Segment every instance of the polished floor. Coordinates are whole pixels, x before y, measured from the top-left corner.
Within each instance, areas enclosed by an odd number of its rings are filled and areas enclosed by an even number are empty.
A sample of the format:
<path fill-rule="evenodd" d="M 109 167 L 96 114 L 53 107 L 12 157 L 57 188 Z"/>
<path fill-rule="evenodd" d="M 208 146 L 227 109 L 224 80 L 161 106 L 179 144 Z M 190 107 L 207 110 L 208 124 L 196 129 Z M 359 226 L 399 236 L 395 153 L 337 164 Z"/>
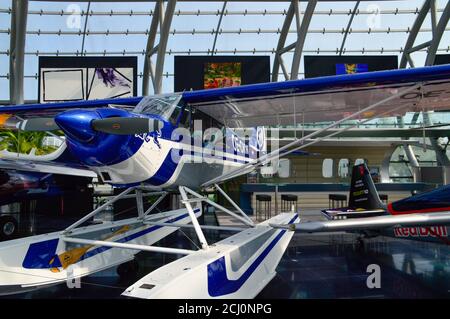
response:
<path fill-rule="evenodd" d="M 364 245 L 359 244 L 355 235 L 347 234 L 317 235 L 300 235 L 296 234 L 291 242 L 277 269 L 277 275 L 256 298 L 290 298 L 294 299 L 327 298 L 450 298 L 450 246 L 380 237 L 364 241 Z M 82 279 L 81 288 L 69 288 L 64 284 L 2 298 L 61 298 L 66 299 L 121 298 L 120 294 L 130 285 L 149 272 L 165 264 L 174 260 L 175 256 L 143 252 L 138 254 L 136 259 L 139 265 L 139 270 L 121 279 L 117 274 L 115 268 L 110 269 Z M 195 237 L 192 231 L 180 231 L 164 239 L 161 245 L 174 245 L 185 248 L 193 248 L 196 243 L 189 240 Z M 380 265 L 381 287 L 370 289 L 367 285 L 368 272 L 367 267 L 373 264 Z M 41 221 L 34 226 L 36 232 L 48 231 L 59 223 L 53 220 L 52 224 L 43 221 L 41 216 Z M 212 242 L 227 236 L 227 232 L 206 231 L 208 241 Z M 47 227 L 36 227 L 40 224 Z M 70 223 L 66 218 L 65 223 Z"/>

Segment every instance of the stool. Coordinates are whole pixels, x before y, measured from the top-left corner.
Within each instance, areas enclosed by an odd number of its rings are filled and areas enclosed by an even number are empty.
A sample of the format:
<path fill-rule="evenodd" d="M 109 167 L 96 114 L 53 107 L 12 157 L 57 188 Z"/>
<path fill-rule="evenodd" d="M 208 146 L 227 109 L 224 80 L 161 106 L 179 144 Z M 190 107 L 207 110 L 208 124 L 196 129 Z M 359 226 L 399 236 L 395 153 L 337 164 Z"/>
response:
<path fill-rule="evenodd" d="M 380 200 L 387 204 L 388 202 L 388 195 L 386 194 L 379 194 L 379 196 Z"/>
<path fill-rule="evenodd" d="M 294 195 L 290 195 L 285 194 L 281 195 L 281 212 L 287 212 L 291 210 L 293 204 L 294 206 L 295 204 L 295 211 L 297 211 L 297 204 L 298 196 Z"/>
<path fill-rule="evenodd" d="M 345 206 L 347 202 L 347 197 L 346 195 L 336 194 L 329 194 L 329 208 L 332 209 Z M 336 207 L 335 203 L 336 201 L 338 205 Z"/>
<path fill-rule="evenodd" d="M 271 217 L 271 201 L 272 199 L 270 195 L 256 195 L 256 219 L 259 220 L 257 215 L 262 215 L 263 212 L 264 214 L 265 219 L 267 219 Z M 262 213 L 261 208 L 265 208 L 264 209 Z"/>

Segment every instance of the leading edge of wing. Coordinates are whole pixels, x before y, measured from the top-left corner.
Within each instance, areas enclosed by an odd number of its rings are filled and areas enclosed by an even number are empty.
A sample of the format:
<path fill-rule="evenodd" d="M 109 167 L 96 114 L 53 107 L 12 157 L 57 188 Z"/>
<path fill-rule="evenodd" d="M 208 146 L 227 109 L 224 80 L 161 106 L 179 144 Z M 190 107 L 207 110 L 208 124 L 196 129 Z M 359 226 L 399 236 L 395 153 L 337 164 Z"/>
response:
<path fill-rule="evenodd" d="M 375 229 L 381 229 L 393 227 L 431 226 L 450 225 L 450 212 L 443 212 L 439 213 L 428 213 L 416 214 L 400 215 L 396 216 L 392 215 L 359 218 L 355 218 L 344 220 L 320 221 L 298 223 L 293 226 L 289 225 L 271 224 L 270 226 L 277 228 L 289 229 L 297 232 L 306 233 L 331 232 L 340 231 L 351 231 Z"/>
<path fill-rule="evenodd" d="M 27 112 L 44 111 L 65 109 L 80 108 L 97 108 L 106 107 L 111 104 L 114 105 L 130 105 L 134 106 L 138 104 L 143 97 L 131 97 L 129 98 L 121 98 L 89 100 L 65 102 L 61 102 L 38 104 L 30 104 L 14 105 L 10 106 L 0 107 L 0 113 L 16 113 Z"/>
<path fill-rule="evenodd" d="M 186 102 L 194 104 L 198 103 L 219 101 L 223 99 L 236 98 L 254 98 L 284 94 L 311 92 L 319 92 L 323 90 L 338 89 L 353 88 L 357 87 L 362 88 L 382 85 L 414 83 L 450 79 L 450 64 L 416 68 L 369 72 L 363 73 L 343 75 L 330 76 L 288 81 L 256 84 L 224 88 L 193 91 L 187 91 L 183 93 L 183 98 Z"/>

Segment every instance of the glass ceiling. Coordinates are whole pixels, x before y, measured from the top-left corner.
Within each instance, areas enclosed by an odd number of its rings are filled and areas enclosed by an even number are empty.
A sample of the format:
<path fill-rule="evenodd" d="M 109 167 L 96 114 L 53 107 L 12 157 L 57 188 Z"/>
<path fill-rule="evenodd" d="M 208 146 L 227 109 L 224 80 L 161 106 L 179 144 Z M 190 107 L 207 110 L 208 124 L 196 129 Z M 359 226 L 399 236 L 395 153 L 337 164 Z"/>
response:
<path fill-rule="evenodd" d="M 147 37 L 155 4 L 151 2 L 106 3 L 102 2 L 58 2 L 30 1 L 27 26 L 24 91 L 26 100 L 37 100 L 37 90 L 38 56 L 73 55 L 123 55 L 138 55 L 139 80 L 138 95 L 142 92 L 142 74 Z M 218 35 L 215 49 L 217 55 L 270 55 L 272 63 L 289 2 L 228 2 Z M 375 54 L 400 55 L 423 0 L 402 1 L 362 1 L 359 6 L 359 12 L 355 17 L 345 45 L 344 54 Z M 211 54 L 220 13 L 224 2 L 203 2 L 178 2 L 171 27 L 164 68 L 163 93 L 173 92 L 173 55 L 202 55 Z M 304 54 L 338 54 L 350 15 L 355 5 L 355 1 L 318 2 L 310 25 L 304 48 Z M 12 0 L 1 0 L 0 5 L 0 100 L 9 100 L 9 55 Z M 415 43 L 419 44 L 431 39 L 431 24 L 429 14 Z M 447 53 L 450 48 L 450 33 L 445 31 L 437 54 Z M 426 50 L 412 54 L 416 66 L 424 65 Z M 293 43 L 296 39 L 295 18 L 285 44 Z M 289 72 L 293 52 L 282 55 Z M 447 1 L 437 0 L 438 19 Z M 305 11 L 306 2 L 300 2 L 300 10 Z M 300 79 L 303 75 L 303 59 L 300 65 Z M 284 76 L 280 73 L 279 80 L 284 80 Z M 380 11 L 379 15 L 372 14 L 376 10 Z"/>

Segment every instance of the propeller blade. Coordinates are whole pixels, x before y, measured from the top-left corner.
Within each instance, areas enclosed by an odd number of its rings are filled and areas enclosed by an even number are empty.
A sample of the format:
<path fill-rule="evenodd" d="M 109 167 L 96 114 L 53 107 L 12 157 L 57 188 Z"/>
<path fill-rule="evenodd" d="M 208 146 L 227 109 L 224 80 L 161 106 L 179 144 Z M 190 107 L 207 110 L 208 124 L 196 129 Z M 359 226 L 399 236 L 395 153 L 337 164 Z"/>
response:
<path fill-rule="evenodd" d="M 9 129 L 27 131 L 45 131 L 58 130 L 60 129 L 55 122 L 53 118 L 31 118 L 26 120 L 22 120 L 18 119 L 13 116 L 6 114 L 0 114 L 0 127 L 5 129 Z"/>
<path fill-rule="evenodd" d="M 19 130 L 26 131 L 48 131 L 57 130 L 61 129 L 59 127 L 54 120 L 54 118 L 33 118 L 25 120 L 24 120 L 18 123 L 17 127 Z"/>
<path fill-rule="evenodd" d="M 125 135 L 139 134 L 151 132 L 159 130 L 164 126 L 163 122 L 155 119 L 143 118 L 117 117 L 113 117 L 104 119 L 94 120 L 91 123 L 94 130 L 110 134 Z"/>

